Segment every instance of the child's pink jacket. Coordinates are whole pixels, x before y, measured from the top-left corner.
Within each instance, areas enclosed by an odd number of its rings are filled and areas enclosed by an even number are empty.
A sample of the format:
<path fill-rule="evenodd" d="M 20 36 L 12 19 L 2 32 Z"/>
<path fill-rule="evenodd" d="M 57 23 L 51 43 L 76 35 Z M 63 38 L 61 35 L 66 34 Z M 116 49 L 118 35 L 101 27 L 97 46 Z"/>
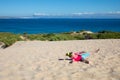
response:
<path fill-rule="evenodd" d="M 78 53 L 74 53 L 72 57 L 72 60 L 76 62 L 81 61 L 82 60 L 82 56 Z"/>

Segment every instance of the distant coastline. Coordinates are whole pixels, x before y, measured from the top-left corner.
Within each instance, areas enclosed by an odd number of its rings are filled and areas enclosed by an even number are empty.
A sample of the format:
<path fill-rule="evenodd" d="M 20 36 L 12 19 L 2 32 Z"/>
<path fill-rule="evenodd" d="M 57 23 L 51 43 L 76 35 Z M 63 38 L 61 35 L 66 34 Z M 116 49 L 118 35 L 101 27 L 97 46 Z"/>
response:
<path fill-rule="evenodd" d="M 0 16 L 0 19 L 120 19 L 120 17 L 63 17 L 65 16 L 61 17 L 56 17 L 58 16 L 54 17 L 38 17 L 28 16 L 18 17 L 4 16 Z"/>
<path fill-rule="evenodd" d="M 26 15 L 22 16 L 16 16 L 18 15 L 14 16 L 0 16 L 0 19 L 33 19 L 46 18 L 74 18 L 87 19 L 120 19 L 120 12 L 111 12 L 113 13 L 107 12 L 109 13 L 79 13 L 65 14 L 58 14 L 60 15 L 56 14 L 48 14 L 34 13 L 33 15 L 29 15 L 25 16 Z"/>

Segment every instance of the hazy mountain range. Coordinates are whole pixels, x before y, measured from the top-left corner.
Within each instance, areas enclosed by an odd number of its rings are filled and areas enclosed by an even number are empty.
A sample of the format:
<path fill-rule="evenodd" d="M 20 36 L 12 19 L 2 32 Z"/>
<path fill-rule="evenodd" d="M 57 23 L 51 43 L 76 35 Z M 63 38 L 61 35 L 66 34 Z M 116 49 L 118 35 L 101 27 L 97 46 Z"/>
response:
<path fill-rule="evenodd" d="M 84 13 L 80 13 L 66 14 L 54 14 L 56 15 L 51 14 L 37 13 L 32 14 L 34 15 L 28 16 L 0 16 L 1 19 L 7 19 L 16 18 L 23 19 L 36 18 L 113 18 L 120 19 L 120 10 L 119 12 L 115 12 L 103 13 L 91 13 L 93 12 L 89 13 L 85 12 Z"/>

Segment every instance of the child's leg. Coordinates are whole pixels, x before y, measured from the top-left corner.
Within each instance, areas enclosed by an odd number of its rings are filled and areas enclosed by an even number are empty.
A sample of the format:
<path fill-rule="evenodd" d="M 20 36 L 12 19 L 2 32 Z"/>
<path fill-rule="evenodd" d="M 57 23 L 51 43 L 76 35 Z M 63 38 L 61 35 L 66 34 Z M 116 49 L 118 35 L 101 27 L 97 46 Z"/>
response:
<path fill-rule="evenodd" d="M 97 53 L 99 53 L 97 52 L 101 49 L 98 49 L 94 52 Z"/>
<path fill-rule="evenodd" d="M 89 61 L 87 60 L 83 60 L 81 61 L 87 64 L 89 64 Z"/>
<path fill-rule="evenodd" d="M 101 50 L 99 49 L 96 50 L 91 52 L 92 53 L 97 53 Z"/>

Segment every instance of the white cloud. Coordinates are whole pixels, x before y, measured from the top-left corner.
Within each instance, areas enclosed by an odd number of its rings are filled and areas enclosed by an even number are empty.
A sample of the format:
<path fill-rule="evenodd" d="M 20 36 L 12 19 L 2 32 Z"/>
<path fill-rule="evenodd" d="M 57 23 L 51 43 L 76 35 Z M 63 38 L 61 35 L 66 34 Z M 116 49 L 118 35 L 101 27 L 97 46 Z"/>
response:
<path fill-rule="evenodd" d="M 115 11 L 117 12 L 103 12 L 99 13 L 89 12 L 81 12 L 69 14 L 59 14 L 61 13 L 54 14 L 40 13 L 34 13 L 34 16 L 39 17 L 67 17 L 65 16 L 70 17 L 68 16 L 75 17 L 73 16 L 77 17 L 76 16 L 82 17 L 86 17 L 93 16 L 91 17 L 96 16 L 111 16 L 115 15 L 113 16 L 118 15 L 116 16 L 120 15 L 120 11 Z"/>
<path fill-rule="evenodd" d="M 34 13 L 34 16 L 49 16 L 49 14 L 41 13 Z"/>
<path fill-rule="evenodd" d="M 66 16 L 71 14 L 59 14 L 61 13 L 52 14 L 40 13 L 35 13 L 32 15 L 37 16 Z"/>
<path fill-rule="evenodd" d="M 73 13 L 73 15 L 79 15 L 77 16 L 84 15 L 91 15 L 96 13 L 90 12 L 81 12 L 79 13 Z"/>
<path fill-rule="evenodd" d="M 72 13 L 72 15 L 79 16 L 86 15 L 90 15 L 99 14 L 100 15 L 109 14 L 113 15 L 111 14 L 120 14 L 120 11 L 115 11 L 117 12 L 106 12 L 100 13 L 88 12 L 82 12 L 76 13 Z"/>
<path fill-rule="evenodd" d="M 82 13 L 73 13 L 73 15 L 82 15 Z"/>
<path fill-rule="evenodd" d="M 110 12 L 107 14 L 120 14 L 120 11 L 115 11 L 117 12 Z"/>

